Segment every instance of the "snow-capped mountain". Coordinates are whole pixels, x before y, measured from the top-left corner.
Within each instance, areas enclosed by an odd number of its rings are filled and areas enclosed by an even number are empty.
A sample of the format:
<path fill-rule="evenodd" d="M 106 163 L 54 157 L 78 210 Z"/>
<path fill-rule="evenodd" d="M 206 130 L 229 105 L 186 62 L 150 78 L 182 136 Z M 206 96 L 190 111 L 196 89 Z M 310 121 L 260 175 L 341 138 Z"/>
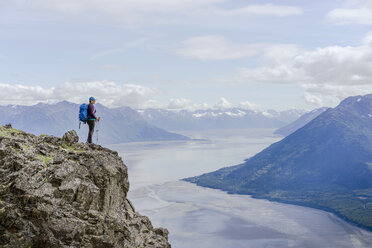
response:
<path fill-rule="evenodd" d="M 299 118 L 306 111 L 302 110 L 294 110 L 280 111 L 270 110 L 266 111 L 250 110 L 239 108 L 220 108 L 218 109 L 198 110 L 192 111 L 184 110 L 174 111 L 176 110 L 154 109 L 149 109 L 137 110 L 140 115 L 148 122 L 159 127 L 169 130 L 192 130 L 215 129 L 251 128 L 278 128 L 286 125 Z"/>

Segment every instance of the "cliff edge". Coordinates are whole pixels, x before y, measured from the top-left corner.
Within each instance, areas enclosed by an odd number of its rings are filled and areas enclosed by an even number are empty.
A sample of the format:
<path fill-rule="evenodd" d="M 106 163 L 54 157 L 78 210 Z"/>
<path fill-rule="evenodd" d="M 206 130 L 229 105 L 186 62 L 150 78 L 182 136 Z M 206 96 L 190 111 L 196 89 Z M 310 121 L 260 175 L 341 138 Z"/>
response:
<path fill-rule="evenodd" d="M 126 198 L 129 187 L 127 168 L 116 152 L 97 145 L 89 145 L 78 142 L 78 137 L 74 131 L 70 131 L 61 138 L 45 135 L 37 136 L 14 129 L 10 125 L 0 126 L 0 247 L 90 247 L 94 248 L 139 247 L 153 247 L 166 248 L 171 247 L 168 241 L 168 231 L 163 228 L 154 228 L 148 218 L 137 213 L 130 201 Z"/>

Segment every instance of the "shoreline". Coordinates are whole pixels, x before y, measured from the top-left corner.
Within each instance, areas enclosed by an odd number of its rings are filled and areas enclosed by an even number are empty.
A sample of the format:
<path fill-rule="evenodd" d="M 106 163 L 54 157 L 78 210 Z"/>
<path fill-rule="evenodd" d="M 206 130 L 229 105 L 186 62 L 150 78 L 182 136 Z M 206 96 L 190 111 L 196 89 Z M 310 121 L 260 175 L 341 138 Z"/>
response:
<path fill-rule="evenodd" d="M 366 231 L 372 232 L 372 227 L 369 227 L 356 222 L 342 215 L 338 212 L 330 208 L 318 206 L 315 205 L 292 201 L 273 198 L 269 198 L 261 197 L 253 195 L 249 195 L 253 198 L 258 199 L 262 199 L 267 200 L 272 202 L 276 202 L 286 204 L 300 206 L 323 211 L 329 213 L 333 214 L 348 223 L 352 225 L 360 228 Z M 236 194 L 239 195 L 247 195 L 245 194 Z M 226 192 L 229 194 L 231 193 Z"/>
<path fill-rule="evenodd" d="M 240 195 L 249 196 L 255 199 L 260 199 L 267 200 L 271 202 L 275 202 L 279 203 L 305 207 L 322 211 L 333 214 L 348 223 L 354 226 L 362 229 L 369 232 L 372 232 L 372 227 L 366 226 L 357 222 L 354 221 L 341 214 L 337 211 L 331 208 L 319 206 L 319 205 L 308 203 L 298 201 L 294 201 L 277 198 L 266 197 L 255 194 L 247 194 L 237 193 L 226 190 L 220 189 L 220 188 L 204 186 L 194 182 L 189 181 L 185 178 L 179 180 L 183 181 L 188 182 L 204 188 L 207 188 L 219 190 L 228 194 L 235 195 Z"/>

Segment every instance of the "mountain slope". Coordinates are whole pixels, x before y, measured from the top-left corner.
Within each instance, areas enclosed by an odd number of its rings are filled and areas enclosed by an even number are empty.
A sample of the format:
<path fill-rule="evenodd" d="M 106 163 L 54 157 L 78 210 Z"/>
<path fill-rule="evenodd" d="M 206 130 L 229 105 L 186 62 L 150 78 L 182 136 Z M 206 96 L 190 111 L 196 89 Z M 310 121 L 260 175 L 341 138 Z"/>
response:
<path fill-rule="evenodd" d="M 304 114 L 299 118 L 293 122 L 285 126 L 278 129 L 274 132 L 274 134 L 278 134 L 280 135 L 287 136 L 300 128 L 304 126 L 312 120 L 328 109 L 329 108 L 322 107 L 324 108 L 320 108 L 316 109 Z"/>
<path fill-rule="evenodd" d="M 190 111 L 185 110 L 177 111 L 158 109 L 151 109 L 137 110 L 145 120 L 152 124 L 167 130 L 197 130 L 220 129 L 233 129 L 256 128 L 275 128 L 282 127 L 300 117 L 304 112 L 300 110 L 291 110 L 279 112 L 272 110 L 263 112 L 238 108 L 231 108 L 227 109 L 214 109 Z"/>
<path fill-rule="evenodd" d="M 329 210 L 353 222 L 372 229 L 372 94 L 370 95 L 346 98 L 337 108 L 327 110 L 306 125 L 282 140 L 272 145 L 240 165 L 224 168 L 217 171 L 192 178 L 185 179 L 202 186 L 222 189 L 232 193 L 249 194 L 259 197 L 300 204 Z"/>
<path fill-rule="evenodd" d="M 38 135 L 45 134 L 60 136 L 67 131 L 73 129 L 77 131 L 81 141 L 85 141 L 87 137 L 88 129 L 87 125 L 83 125 L 79 131 L 79 124 L 78 117 L 79 105 L 65 101 L 54 104 L 46 104 L 40 103 L 33 106 L 0 106 L 0 124 L 5 124 L 10 123 L 16 128 L 24 130 Z M 125 142 L 160 140 L 176 140 L 187 139 L 187 137 L 166 131 L 148 123 L 134 110 L 128 107 L 112 109 L 106 107 L 100 104 L 96 104 L 97 114 L 102 118 L 98 125 L 99 135 L 99 142 L 102 144 L 109 144 Z"/>

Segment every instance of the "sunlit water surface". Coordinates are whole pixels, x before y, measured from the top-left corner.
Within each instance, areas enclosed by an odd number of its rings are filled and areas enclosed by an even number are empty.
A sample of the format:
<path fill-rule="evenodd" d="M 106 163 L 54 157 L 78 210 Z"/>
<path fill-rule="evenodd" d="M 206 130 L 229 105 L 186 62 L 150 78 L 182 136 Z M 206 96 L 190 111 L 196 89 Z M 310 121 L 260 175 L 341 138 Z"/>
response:
<path fill-rule="evenodd" d="M 278 141 L 281 137 L 273 136 L 273 129 L 248 129 L 244 130 L 223 131 L 213 130 L 202 132 L 181 132 L 195 140 L 164 142 L 145 142 L 111 145 L 110 148 L 117 150 L 128 167 L 131 187 L 128 197 L 132 200 L 137 211 L 150 217 L 154 225 L 165 227 L 170 231 L 169 240 L 174 248 L 218 248 L 303 247 L 372 247 L 372 233 L 349 224 L 330 213 L 314 209 L 256 199 L 243 195 L 233 195 L 217 190 L 200 187 L 177 179 L 198 175 L 224 167 L 241 163 L 247 158 L 255 154 L 274 142 Z"/>

